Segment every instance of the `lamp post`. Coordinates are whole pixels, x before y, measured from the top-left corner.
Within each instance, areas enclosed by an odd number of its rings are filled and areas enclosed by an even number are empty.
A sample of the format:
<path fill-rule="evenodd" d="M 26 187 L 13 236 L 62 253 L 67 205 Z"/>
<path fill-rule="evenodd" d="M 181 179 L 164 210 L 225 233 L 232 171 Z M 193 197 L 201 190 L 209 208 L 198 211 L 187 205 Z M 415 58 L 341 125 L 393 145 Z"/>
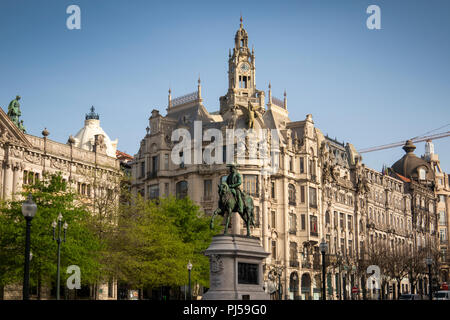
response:
<path fill-rule="evenodd" d="M 191 271 L 193 266 L 191 262 L 189 261 L 187 265 L 189 281 L 188 284 L 188 293 L 189 291 L 188 299 L 190 300 L 192 299 L 191 290 Z"/>
<path fill-rule="evenodd" d="M 281 275 L 282 271 L 280 270 L 279 269 L 278 276 L 278 286 L 279 296 L 279 300 L 282 300 L 282 295 L 281 280 Z"/>
<path fill-rule="evenodd" d="M 431 269 L 433 261 L 434 260 L 430 258 L 426 258 L 425 260 L 427 267 L 428 265 L 428 269 L 429 277 L 428 275 L 429 281 L 429 299 L 431 302 L 432 298 L 432 273 Z"/>
<path fill-rule="evenodd" d="M 284 267 L 282 266 L 275 266 L 274 269 L 275 273 L 278 277 L 278 286 L 279 300 L 282 300 L 282 291 L 281 278 Z"/>
<path fill-rule="evenodd" d="M 61 239 L 61 230 L 62 218 L 63 218 L 61 213 L 59 213 L 57 221 L 59 222 L 53 221 L 52 225 L 53 229 L 53 240 L 57 241 L 58 246 L 57 253 L 57 274 L 56 295 L 56 299 L 60 301 L 60 254 L 61 242 L 66 242 L 66 231 L 68 226 L 69 225 L 65 222 L 63 226 L 64 233 L 64 237 L 65 238 Z M 56 228 L 58 225 L 58 236 L 56 239 Z"/>
<path fill-rule="evenodd" d="M 322 239 L 322 242 L 320 243 L 319 248 L 322 254 L 322 300 L 326 300 L 326 278 L 325 280 L 326 274 L 326 268 L 325 255 L 327 252 L 328 248 L 328 244 Z"/>
<path fill-rule="evenodd" d="M 338 252 L 337 256 L 338 272 L 338 288 L 339 300 L 342 300 L 342 292 L 341 275 L 341 270 L 342 258 L 340 254 Z"/>
<path fill-rule="evenodd" d="M 22 207 L 22 213 L 25 218 L 26 222 L 26 229 L 25 246 L 24 269 L 23 292 L 23 300 L 29 300 L 29 270 L 31 257 L 30 256 L 30 238 L 31 222 L 37 211 L 37 206 L 32 199 L 31 193 L 28 194 L 27 200 L 23 202 Z"/>

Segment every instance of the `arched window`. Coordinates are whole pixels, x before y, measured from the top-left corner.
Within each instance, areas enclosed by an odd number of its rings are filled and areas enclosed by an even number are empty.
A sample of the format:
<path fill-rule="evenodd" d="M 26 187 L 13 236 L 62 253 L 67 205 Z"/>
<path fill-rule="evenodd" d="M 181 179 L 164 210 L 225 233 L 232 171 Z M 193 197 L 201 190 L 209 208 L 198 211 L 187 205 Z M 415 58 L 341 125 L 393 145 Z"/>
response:
<path fill-rule="evenodd" d="M 179 181 L 181 182 L 177 182 L 176 187 L 176 197 L 177 199 L 181 199 L 187 197 L 188 193 L 188 185 L 187 181 Z"/>

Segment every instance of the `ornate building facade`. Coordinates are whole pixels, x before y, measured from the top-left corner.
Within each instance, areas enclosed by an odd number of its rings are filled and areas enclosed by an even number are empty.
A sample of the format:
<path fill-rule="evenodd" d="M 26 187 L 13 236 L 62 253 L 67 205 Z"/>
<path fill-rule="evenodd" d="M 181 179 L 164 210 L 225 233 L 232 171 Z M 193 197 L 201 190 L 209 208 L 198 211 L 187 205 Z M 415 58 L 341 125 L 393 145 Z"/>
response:
<path fill-rule="evenodd" d="M 448 216 L 448 211 L 450 207 L 450 187 L 449 176 L 442 170 L 439 159 L 439 155 L 435 151 L 434 144 L 430 141 L 426 141 L 425 152 L 422 158 L 429 163 L 435 174 L 435 193 L 438 201 L 437 204 L 438 226 L 439 241 L 441 254 L 441 263 L 440 278 L 441 282 L 446 282 L 448 285 L 450 270 L 450 256 L 448 250 L 448 232 L 450 229 L 450 220 Z"/>
<path fill-rule="evenodd" d="M 405 146 L 406 156 L 388 172 L 379 172 L 366 167 L 352 144 L 341 143 L 324 135 L 315 125 L 311 113 L 299 122 L 289 119 L 286 91 L 282 100 L 273 97 L 270 83 L 267 95 L 256 88 L 255 73 L 255 51 L 248 48 L 248 35 L 241 22 L 235 36 L 234 48 L 230 50 L 228 62 L 228 92 L 219 99 L 219 111 L 209 113 L 203 104 L 200 79 L 195 92 L 173 99 L 169 90 L 167 113 L 164 117 L 157 109 L 152 111 L 146 133 L 132 164 L 132 191 L 149 199 L 174 195 L 178 197 L 190 196 L 209 215 L 217 207 L 218 197 L 216 188 L 228 173 L 226 162 L 236 162 L 236 155 L 242 147 L 247 160 L 237 168 L 243 177 L 242 189 L 254 198 L 256 224 L 252 235 L 259 237 L 265 250 L 271 253 L 266 260 L 264 271 L 266 289 L 273 294 L 281 286 L 283 298 L 319 299 L 321 260 L 318 246 L 322 239 L 329 244 L 328 293 L 329 298 L 351 297 L 351 287 L 365 287 L 366 274 L 357 268 L 358 262 L 366 258 L 371 247 L 384 244 L 393 249 L 401 247 L 410 250 L 422 246 L 436 237 L 437 224 L 434 193 L 429 181 L 434 181 L 434 173 L 425 161 L 413 156 L 411 144 Z M 211 152 L 209 145 L 216 140 L 205 134 L 209 128 L 222 132 L 224 142 L 228 129 L 270 130 L 265 142 L 278 138 L 278 144 L 269 143 L 269 163 L 273 171 L 269 174 L 265 171 L 264 162 L 254 161 L 248 157 L 251 141 L 246 141 L 241 148 L 235 138 Z M 178 139 L 172 139 L 175 129 L 184 129 L 194 138 L 188 141 L 189 150 L 175 150 Z M 241 221 L 234 216 L 232 220 L 232 232 L 245 235 Z M 221 159 L 209 165 L 202 156 L 207 151 Z M 421 164 L 426 170 L 425 179 L 415 179 Z M 399 290 L 406 292 L 411 289 L 406 279 Z M 407 173 L 401 163 L 411 160 L 415 164 L 407 166 Z M 182 159 L 180 163 L 173 163 L 174 155 Z M 281 284 L 276 281 L 281 272 Z M 192 163 L 195 158 L 204 160 Z"/>
<path fill-rule="evenodd" d="M 85 119 L 85 125 L 74 139 L 71 135 L 66 143 L 60 143 L 49 139 L 49 130 L 43 129 L 41 138 L 26 133 L 12 121 L 8 115 L 0 107 L 0 160 L 2 164 L 2 169 L 0 173 L 0 197 L 5 200 L 20 199 L 24 185 L 31 184 L 37 179 L 41 179 L 45 173 L 53 174 L 60 173 L 73 189 L 81 195 L 83 200 L 89 203 L 93 203 L 101 197 L 101 193 L 110 190 L 114 190 L 117 179 L 122 174 L 119 160 L 115 158 L 117 140 L 113 144 L 100 127 L 99 115 L 95 113 L 93 107 Z M 101 292 L 97 298 L 104 299 L 113 299 L 117 297 L 117 291 L 116 286 L 105 284 L 99 287 Z M 22 295 L 21 287 L 11 286 L 4 288 L 4 299 L 21 299 Z M 50 290 L 43 292 L 42 298 L 49 298 Z"/>

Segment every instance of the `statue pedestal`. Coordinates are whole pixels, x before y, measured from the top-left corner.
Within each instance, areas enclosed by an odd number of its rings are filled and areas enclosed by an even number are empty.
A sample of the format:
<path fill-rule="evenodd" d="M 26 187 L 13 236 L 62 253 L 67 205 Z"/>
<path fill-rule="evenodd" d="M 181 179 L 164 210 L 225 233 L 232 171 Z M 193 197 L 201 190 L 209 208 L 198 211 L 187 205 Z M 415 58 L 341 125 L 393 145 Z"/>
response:
<path fill-rule="evenodd" d="M 259 238 L 236 235 L 215 235 L 211 244 L 204 254 L 210 258 L 210 289 L 203 296 L 202 300 L 269 300 L 270 296 L 263 289 L 263 278 L 262 261 L 270 254 L 264 250 L 260 243 Z"/>

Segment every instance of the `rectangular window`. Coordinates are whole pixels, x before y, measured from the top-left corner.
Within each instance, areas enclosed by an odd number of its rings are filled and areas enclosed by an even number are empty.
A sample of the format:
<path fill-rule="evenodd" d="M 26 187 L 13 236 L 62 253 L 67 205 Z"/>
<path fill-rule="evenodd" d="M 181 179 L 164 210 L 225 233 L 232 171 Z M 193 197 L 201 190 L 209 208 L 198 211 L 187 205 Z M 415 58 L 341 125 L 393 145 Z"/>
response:
<path fill-rule="evenodd" d="M 305 188 L 306 187 L 302 186 L 300 188 L 300 197 L 301 203 L 305 203 Z"/>
<path fill-rule="evenodd" d="M 246 193 L 252 196 L 258 196 L 257 187 L 258 189 L 257 180 L 257 175 L 244 175 L 243 180 L 243 188 Z"/>
<path fill-rule="evenodd" d="M 23 171 L 23 185 L 27 185 L 28 183 L 28 171 L 24 170 L 26 171 Z"/>
<path fill-rule="evenodd" d="M 293 158 L 291 155 L 289 158 L 289 171 L 292 172 L 293 172 Z"/>
<path fill-rule="evenodd" d="M 305 230 L 306 228 L 306 216 L 305 214 L 301 214 L 301 230 Z"/>
<path fill-rule="evenodd" d="M 207 179 L 205 180 L 204 181 L 204 200 L 210 200 L 212 196 L 212 180 L 208 179 Z"/>
<path fill-rule="evenodd" d="M 143 161 L 142 163 L 141 161 L 140 173 L 140 177 L 144 177 L 145 175 L 145 161 Z"/>
<path fill-rule="evenodd" d="M 318 236 L 318 231 L 317 216 L 310 215 L 310 234 L 313 236 Z"/>
<path fill-rule="evenodd" d="M 274 199 L 275 199 L 275 190 L 276 192 L 275 187 L 275 181 L 272 181 L 271 184 L 271 198 Z"/>
<path fill-rule="evenodd" d="M 169 170 L 169 154 L 164 154 L 164 170 Z"/>
<path fill-rule="evenodd" d="M 440 211 L 439 214 L 439 224 L 442 225 L 446 225 L 446 218 L 445 211 Z"/>
<path fill-rule="evenodd" d="M 275 211 L 271 211 L 271 228 L 276 228 L 276 213 Z"/>
<path fill-rule="evenodd" d="M 345 255 L 346 253 L 345 243 L 345 239 L 343 238 L 341 238 L 340 242 L 341 246 L 340 251 L 341 249 L 341 254 Z"/>
<path fill-rule="evenodd" d="M 347 247 L 348 251 L 348 255 L 351 257 L 352 257 L 353 245 L 352 240 L 348 240 L 348 249 Z"/>
<path fill-rule="evenodd" d="M 446 228 L 442 228 L 440 231 L 440 240 L 443 244 L 447 239 L 447 230 Z"/>
<path fill-rule="evenodd" d="M 353 225 L 352 221 L 352 217 L 351 215 L 347 215 L 347 222 L 348 230 L 352 230 L 352 225 Z"/>
<path fill-rule="evenodd" d="M 340 213 L 340 227 L 343 228 L 344 228 L 344 221 L 345 217 L 344 219 L 344 214 L 342 213 Z"/>
<path fill-rule="evenodd" d="M 291 233 L 295 233 L 296 231 L 297 226 L 296 223 L 296 215 L 292 213 L 289 216 L 289 232 Z"/>
<path fill-rule="evenodd" d="M 154 173 L 158 172 L 158 156 L 153 156 L 152 159 L 152 168 L 151 172 Z"/>
<path fill-rule="evenodd" d="M 317 200 L 316 189 L 311 187 L 309 187 L 309 201 L 310 207 L 312 207 L 316 208 L 317 206 Z"/>
<path fill-rule="evenodd" d="M 277 255 L 276 254 L 277 251 L 276 248 L 277 250 L 276 245 L 276 241 L 274 240 L 273 239 L 271 248 L 272 250 L 272 259 L 275 260 L 277 259 Z"/>
<path fill-rule="evenodd" d="M 302 157 L 300 157 L 300 173 L 304 173 L 304 158 Z"/>
<path fill-rule="evenodd" d="M 159 185 L 157 184 L 155 185 L 153 185 L 149 186 L 148 191 L 149 200 L 150 199 L 157 199 L 159 196 Z"/>

